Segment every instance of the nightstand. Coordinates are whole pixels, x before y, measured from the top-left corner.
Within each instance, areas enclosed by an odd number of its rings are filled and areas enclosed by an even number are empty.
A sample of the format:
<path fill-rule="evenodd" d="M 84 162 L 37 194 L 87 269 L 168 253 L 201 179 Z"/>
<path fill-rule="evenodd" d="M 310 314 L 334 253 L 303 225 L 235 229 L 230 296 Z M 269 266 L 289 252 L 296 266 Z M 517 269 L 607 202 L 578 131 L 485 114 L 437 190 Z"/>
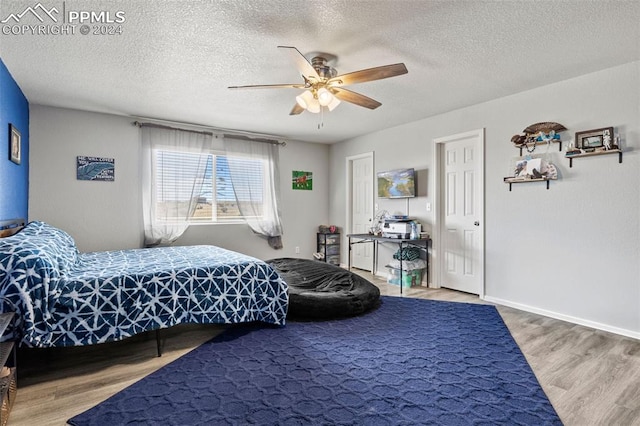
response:
<path fill-rule="evenodd" d="M 17 393 L 17 366 L 16 343 L 12 340 L 0 342 L 0 365 L 2 366 L 0 372 L 0 389 L 2 400 L 0 407 L 0 426 L 4 426 L 7 424 L 9 415 Z M 0 336 L 4 336 L 10 326 L 13 322 L 15 313 L 11 312 L 0 314 Z"/>

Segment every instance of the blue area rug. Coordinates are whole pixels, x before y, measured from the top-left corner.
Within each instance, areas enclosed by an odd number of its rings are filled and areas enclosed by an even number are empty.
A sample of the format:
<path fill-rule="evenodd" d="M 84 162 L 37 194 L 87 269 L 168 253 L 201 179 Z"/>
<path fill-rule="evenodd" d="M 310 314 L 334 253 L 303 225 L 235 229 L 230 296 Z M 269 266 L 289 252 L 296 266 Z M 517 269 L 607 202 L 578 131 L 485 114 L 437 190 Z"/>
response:
<path fill-rule="evenodd" d="M 439 425 L 558 425 L 562 424 L 494 306 L 390 297 L 382 297 L 382 304 L 377 310 L 356 318 L 319 322 L 289 322 L 284 328 L 257 324 L 236 326 L 127 388 L 95 407 L 69 420 L 72 425 L 130 425 L 134 424 L 193 425 Z"/>

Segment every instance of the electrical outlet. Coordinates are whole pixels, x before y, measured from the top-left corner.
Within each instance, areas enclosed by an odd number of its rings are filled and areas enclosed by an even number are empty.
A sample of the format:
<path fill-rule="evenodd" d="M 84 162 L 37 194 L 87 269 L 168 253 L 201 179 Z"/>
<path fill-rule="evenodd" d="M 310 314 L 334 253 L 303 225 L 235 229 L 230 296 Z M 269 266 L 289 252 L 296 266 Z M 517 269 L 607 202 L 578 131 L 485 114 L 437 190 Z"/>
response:
<path fill-rule="evenodd" d="M 430 202 L 427 202 L 426 205 L 426 211 L 429 212 L 431 211 L 432 207 Z"/>
<path fill-rule="evenodd" d="M 295 253 L 298 254 L 300 253 L 300 247 L 296 246 L 295 249 Z"/>

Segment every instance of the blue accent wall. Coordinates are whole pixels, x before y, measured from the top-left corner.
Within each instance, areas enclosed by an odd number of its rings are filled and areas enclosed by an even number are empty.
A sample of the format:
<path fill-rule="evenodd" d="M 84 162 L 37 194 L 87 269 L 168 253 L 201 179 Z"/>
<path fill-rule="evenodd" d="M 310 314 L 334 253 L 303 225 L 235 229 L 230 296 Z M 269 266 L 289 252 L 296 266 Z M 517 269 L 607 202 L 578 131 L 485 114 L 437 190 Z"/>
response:
<path fill-rule="evenodd" d="M 0 220 L 20 218 L 28 219 L 29 163 L 29 104 L 22 91 L 3 62 L 0 57 Z M 19 130 L 21 137 L 21 164 L 16 164 L 10 161 L 9 144 L 9 127 L 10 123 Z"/>

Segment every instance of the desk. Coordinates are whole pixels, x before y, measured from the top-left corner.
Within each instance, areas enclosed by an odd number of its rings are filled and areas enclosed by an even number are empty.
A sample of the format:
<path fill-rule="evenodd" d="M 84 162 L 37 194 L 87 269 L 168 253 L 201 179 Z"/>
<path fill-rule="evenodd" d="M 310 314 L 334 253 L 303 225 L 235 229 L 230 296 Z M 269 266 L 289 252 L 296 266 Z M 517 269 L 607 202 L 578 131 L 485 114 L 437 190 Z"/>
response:
<path fill-rule="evenodd" d="M 373 242 L 373 262 L 372 273 L 374 276 L 377 272 L 378 254 L 378 243 L 393 243 L 398 245 L 401 252 L 403 247 L 408 247 L 413 246 L 425 250 L 426 254 L 426 266 L 425 271 L 428 283 L 429 269 L 429 260 L 428 249 L 430 238 L 411 239 L 391 238 L 373 235 L 371 234 L 348 234 L 348 269 L 351 270 L 352 246 L 360 243 Z M 402 284 L 402 276 L 403 272 L 402 265 L 403 260 L 399 258 L 400 266 L 400 293 L 402 294 L 403 285 Z"/>

